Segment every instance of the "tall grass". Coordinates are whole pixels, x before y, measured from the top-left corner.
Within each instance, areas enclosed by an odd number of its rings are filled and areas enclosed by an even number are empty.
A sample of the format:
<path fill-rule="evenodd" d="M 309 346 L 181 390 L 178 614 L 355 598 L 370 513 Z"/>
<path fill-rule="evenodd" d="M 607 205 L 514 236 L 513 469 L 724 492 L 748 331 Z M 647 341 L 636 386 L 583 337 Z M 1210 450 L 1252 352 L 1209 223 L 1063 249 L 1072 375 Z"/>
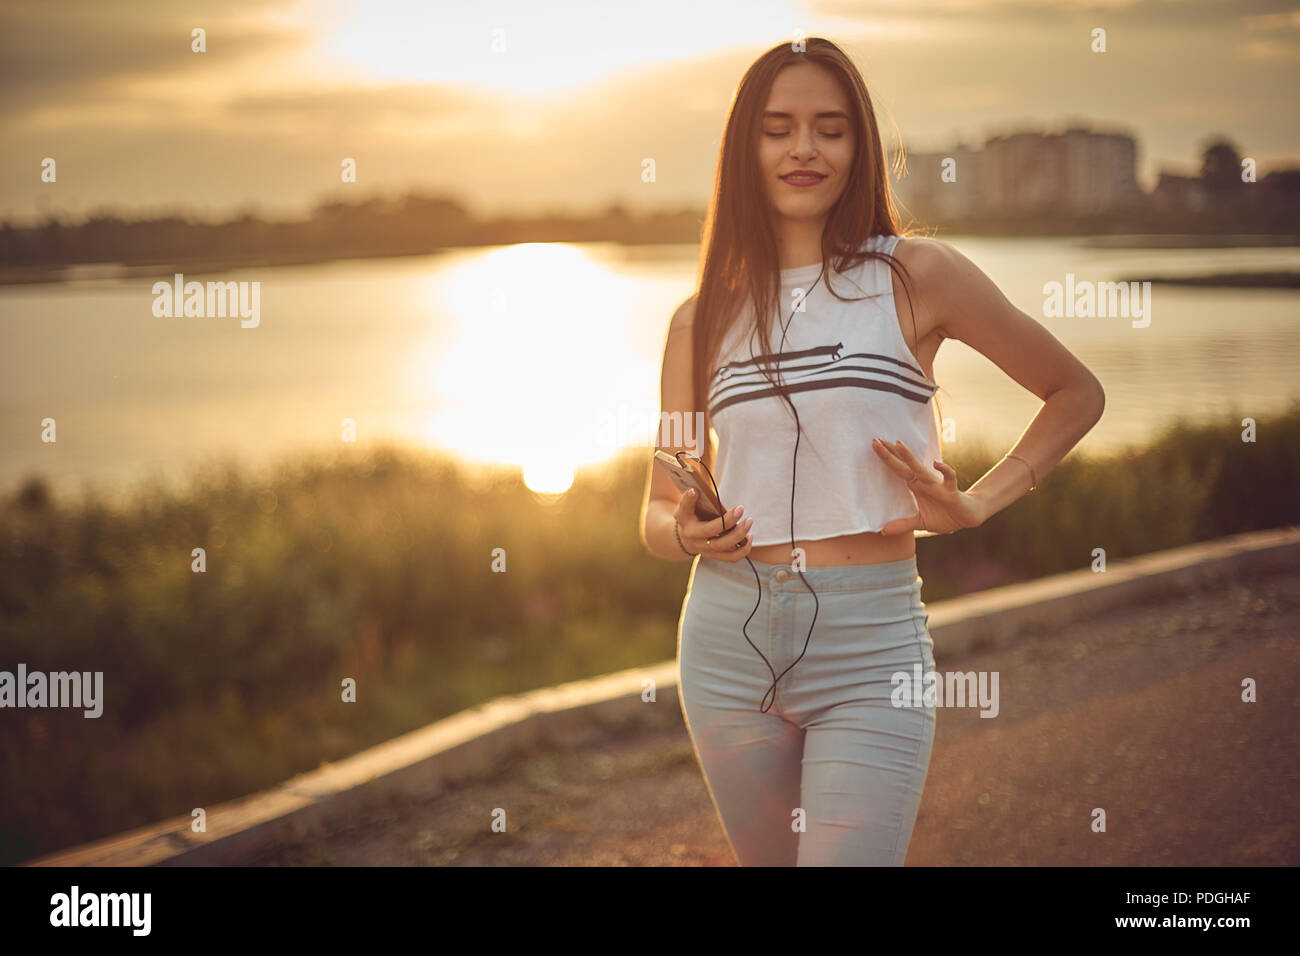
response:
<path fill-rule="evenodd" d="M 383 447 L 370 453 L 289 460 L 265 475 L 220 468 L 202 472 L 181 492 L 142 486 L 124 507 L 55 501 L 37 479 L 0 506 L 0 670 L 104 672 L 104 716 L 57 709 L 0 710 L 0 862 L 12 862 L 248 793 L 492 697 L 672 657 L 689 562 L 664 562 L 644 553 L 636 527 L 650 453 L 644 449 L 581 475 L 558 501 L 534 495 L 511 470 L 470 471 L 437 457 Z M 1101 458 L 1071 455 L 1026 496 L 979 528 L 916 542 L 927 602 L 981 588 L 1087 566 L 1097 546 L 1110 560 L 1241 531 L 1293 524 L 1300 520 L 1300 402 L 1286 413 L 1258 423 L 1258 442 L 1242 442 L 1239 413 L 1202 426 L 1179 423 L 1142 450 Z M 997 455 L 948 450 L 965 488 L 993 464 Z M 341 681 L 357 683 L 357 703 L 341 703 Z M 193 548 L 206 550 L 206 572 L 191 570 Z M 504 549 L 506 573 L 491 570 L 496 548 Z"/>

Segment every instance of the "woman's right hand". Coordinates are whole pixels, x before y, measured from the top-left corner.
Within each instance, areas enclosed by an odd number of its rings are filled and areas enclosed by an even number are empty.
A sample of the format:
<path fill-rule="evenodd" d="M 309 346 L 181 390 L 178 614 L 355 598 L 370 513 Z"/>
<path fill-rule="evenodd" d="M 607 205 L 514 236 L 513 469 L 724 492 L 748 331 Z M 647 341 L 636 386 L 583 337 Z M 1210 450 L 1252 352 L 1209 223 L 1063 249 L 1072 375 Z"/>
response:
<path fill-rule="evenodd" d="M 740 521 L 744 506 L 735 506 L 722 517 L 702 522 L 695 513 L 696 493 L 692 490 L 683 493 L 674 514 L 678 527 L 678 532 L 684 547 L 701 555 L 734 564 L 747 556 L 752 545 L 752 518 Z"/>

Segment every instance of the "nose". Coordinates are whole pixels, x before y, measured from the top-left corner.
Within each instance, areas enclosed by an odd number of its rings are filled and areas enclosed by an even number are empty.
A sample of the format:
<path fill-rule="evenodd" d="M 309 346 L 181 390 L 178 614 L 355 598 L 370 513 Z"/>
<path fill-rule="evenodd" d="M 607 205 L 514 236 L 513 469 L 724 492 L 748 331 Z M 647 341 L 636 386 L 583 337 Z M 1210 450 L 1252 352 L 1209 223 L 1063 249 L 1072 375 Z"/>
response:
<path fill-rule="evenodd" d="M 797 156 L 808 157 L 815 153 L 815 148 L 813 145 L 813 134 L 811 126 L 801 126 L 796 133 L 794 137 L 792 149 L 792 154 Z"/>

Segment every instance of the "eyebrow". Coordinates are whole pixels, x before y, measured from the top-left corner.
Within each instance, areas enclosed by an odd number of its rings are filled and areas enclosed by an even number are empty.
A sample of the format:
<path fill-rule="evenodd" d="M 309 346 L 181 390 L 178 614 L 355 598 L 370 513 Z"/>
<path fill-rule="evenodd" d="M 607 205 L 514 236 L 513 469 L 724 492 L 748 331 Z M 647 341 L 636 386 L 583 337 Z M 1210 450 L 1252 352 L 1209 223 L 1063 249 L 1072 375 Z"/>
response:
<path fill-rule="evenodd" d="M 814 119 L 830 118 L 849 119 L 848 113 L 838 110 L 820 112 L 815 115 Z M 765 119 L 769 118 L 794 119 L 793 114 L 779 111 L 764 110 L 761 117 Z"/>

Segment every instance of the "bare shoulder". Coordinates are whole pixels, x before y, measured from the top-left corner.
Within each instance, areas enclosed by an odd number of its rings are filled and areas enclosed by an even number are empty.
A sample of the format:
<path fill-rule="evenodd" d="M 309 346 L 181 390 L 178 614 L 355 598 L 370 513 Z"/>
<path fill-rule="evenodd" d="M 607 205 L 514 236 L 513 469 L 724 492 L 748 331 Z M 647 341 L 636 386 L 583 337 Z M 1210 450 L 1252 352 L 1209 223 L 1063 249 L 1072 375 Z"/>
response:
<path fill-rule="evenodd" d="M 900 239 L 893 254 L 908 271 L 912 290 L 916 295 L 918 320 L 923 328 L 922 337 L 936 332 L 941 338 L 956 337 L 951 323 L 958 321 L 973 300 L 987 296 L 991 283 L 975 264 L 950 243 L 940 239 L 919 236 Z M 894 279 L 896 290 L 901 284 L 896 274 Z"/>
<path fill-rule="evenodd" d="M 951 255 L 956 251 L 944 241 L 922 236 L 900 238 L 892 253 L 903 270 L 891 270 L 894 296 L 900 326 L 905 342 L 927 370 L 940 341 L 945 337 L 939 316 L 944 312 L 941 292 L 947 288 L 943 277 L 950 271 Z"/>
<path fill-rule="evenodd" d="M 924 236 L 902 237 L 896 245 L 893 255 L 906 267 L 922 290 L 933 289 L 942 276 L 951 272 L 961 257 L 960 253 L 946 241 Z"/>
<path fill-rule="evenodd" d="M 692 327 L 698 296 L 698 292 L 689 297 L 678 307 L 673 316 L 670 325 L 670 330 L 683 330 Z"/>
<path fill-rule="evenodd" d="M 919 236 L 901 239 L 895 248 L 895 256 L 917 276 L 923 292 L 928 291 L 933 299 L 941 295 L 951 300 L 959 299 L 973 292 L 983 292 L 990 287 L 991 281 L 976 264 L 953 245 L 943 240 Z"/>

